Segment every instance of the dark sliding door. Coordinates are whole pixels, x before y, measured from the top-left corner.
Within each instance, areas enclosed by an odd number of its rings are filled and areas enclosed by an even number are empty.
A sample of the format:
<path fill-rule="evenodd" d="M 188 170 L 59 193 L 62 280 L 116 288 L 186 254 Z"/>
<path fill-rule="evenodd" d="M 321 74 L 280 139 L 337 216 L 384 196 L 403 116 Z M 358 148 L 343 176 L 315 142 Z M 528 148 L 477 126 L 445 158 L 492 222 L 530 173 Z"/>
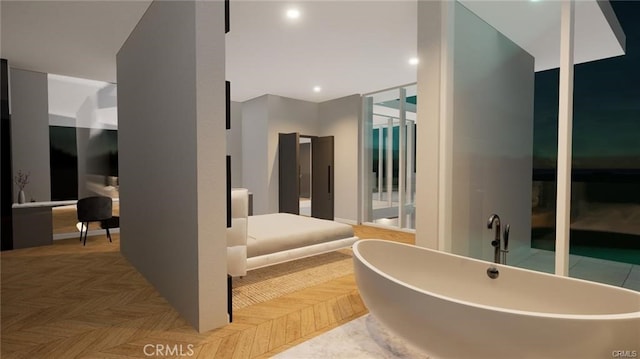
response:
<path fill-rule="evenodd" d="M 299 214 L 299 197 L 300 193 L 299 172 L 299 160 L 300 156 L 299 147 L 299 133 L 294 133 L 284 134 L 280 132 L 278 145 L 279 159 L 279 212 L 286 213 Z"/>
<path fill-rule="evenodd" d="M 311 173 L 312 179 L 311 192 L 312 190 L 311 211 L 312 217 L 331 220 L 334 220 L 334 136 L 328 136 L 326 137 L 316 137 L 311 139 L 312 161 L 312 169 Z"/>

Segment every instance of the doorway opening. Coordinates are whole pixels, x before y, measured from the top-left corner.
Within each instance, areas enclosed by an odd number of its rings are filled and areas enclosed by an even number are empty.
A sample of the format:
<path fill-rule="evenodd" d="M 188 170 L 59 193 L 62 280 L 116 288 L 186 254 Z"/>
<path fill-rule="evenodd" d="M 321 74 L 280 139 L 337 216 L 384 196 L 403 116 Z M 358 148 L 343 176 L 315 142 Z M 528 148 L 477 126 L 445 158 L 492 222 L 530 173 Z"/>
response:
<path fill-rule="evenodd" d="M 300 180 L 300 195 L 299 199 L 300 215 L 311 216 L 312 190 L 312 145 L 311 136 L 307 136 L 301 135 L 299 139 L 300 157 L 300 172 L 299 176 Z"/>

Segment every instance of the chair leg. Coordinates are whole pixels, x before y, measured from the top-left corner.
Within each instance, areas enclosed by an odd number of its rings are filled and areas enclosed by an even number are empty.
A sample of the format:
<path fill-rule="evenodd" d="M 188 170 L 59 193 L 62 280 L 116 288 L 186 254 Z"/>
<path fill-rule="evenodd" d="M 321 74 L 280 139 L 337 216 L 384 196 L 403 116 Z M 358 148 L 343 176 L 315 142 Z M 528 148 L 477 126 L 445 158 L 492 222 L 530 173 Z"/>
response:
<path fill-rule="evenodd" d="M 112 242 L 110 232 L 108 226 L 106 229 L 107 236 L 109 240 L 110 244 Z"/>
<path fill-rule="evenodd" d="M 88 233 L 88 222 L 86 223 L 87 227 L 85 231 L 84 240 L 83 246 L 87 245 L 86 244 L 87 237 Z"/>
<path fill-rule="evenodd" d="M 80 232 L 80 236 L 79 241 L 82 242 L 83 234 L 84 222 L 81 222 Z"/>

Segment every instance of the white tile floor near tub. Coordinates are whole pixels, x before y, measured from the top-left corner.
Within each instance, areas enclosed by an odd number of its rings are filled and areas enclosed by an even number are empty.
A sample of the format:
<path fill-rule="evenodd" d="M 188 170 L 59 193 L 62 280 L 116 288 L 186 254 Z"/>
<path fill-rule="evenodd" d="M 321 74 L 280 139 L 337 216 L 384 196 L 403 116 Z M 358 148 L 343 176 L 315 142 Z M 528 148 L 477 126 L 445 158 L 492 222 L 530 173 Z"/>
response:
<path fill-rule="evenodd" d="M 373 317 L 368 314 L 302 343 L 274 356 L 275 359 L 347 359 L 429 359 L 429 356 L 388 330 Z"/>
<path fill-rule="evenodd" d="M 594 258 L 570 255 L 569 268 L 569 277 L 584 279 L 611 285 L 619 286 L 630 289 L 640 291 L 640 266 L 626 263 L 610 261 Z M 537 250 L 530 256 L 518 263 L 514 263 L 513 266 L 534 270 L 550 273 L 554 273 L 555 259 L 555 253 L 550 251 L 541 250 Z"/>

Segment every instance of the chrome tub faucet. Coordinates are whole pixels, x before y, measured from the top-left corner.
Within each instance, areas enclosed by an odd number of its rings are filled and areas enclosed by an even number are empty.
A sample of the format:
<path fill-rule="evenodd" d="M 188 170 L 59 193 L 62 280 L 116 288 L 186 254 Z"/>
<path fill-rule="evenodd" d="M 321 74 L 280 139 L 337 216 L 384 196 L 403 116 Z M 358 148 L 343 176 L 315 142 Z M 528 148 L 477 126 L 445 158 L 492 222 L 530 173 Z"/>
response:
<path fill-rule="evenodd" d="M 501 226 L 500 217 L 496 214 L 491 214 L 488 219 L 487 226 L 488 229 L 493 229 L 495 225 L 495 233 L 494 240 L 490 243 L 494 248 L 494 262 L 500 264 L 506 264 L 506 257 L 508 252 L 509 240 L 510 225 L 508 223 L 504 229 L 504 233 L 501 232 Z M 502 241 L 504 249 L 501 248 Z M 503 235 L 501 240 L 501 234 Z"/>
<path fill-rule="evenodd" d="M 490 243 L 494 248 L 494 262 L 499 264 L 501 261 L 501 228 L 500 217 L 494 213 L 489 216 L 487 224 L 487 229 L 491 229 L 495 226 L 495 233 L 494 240 Z"/>

